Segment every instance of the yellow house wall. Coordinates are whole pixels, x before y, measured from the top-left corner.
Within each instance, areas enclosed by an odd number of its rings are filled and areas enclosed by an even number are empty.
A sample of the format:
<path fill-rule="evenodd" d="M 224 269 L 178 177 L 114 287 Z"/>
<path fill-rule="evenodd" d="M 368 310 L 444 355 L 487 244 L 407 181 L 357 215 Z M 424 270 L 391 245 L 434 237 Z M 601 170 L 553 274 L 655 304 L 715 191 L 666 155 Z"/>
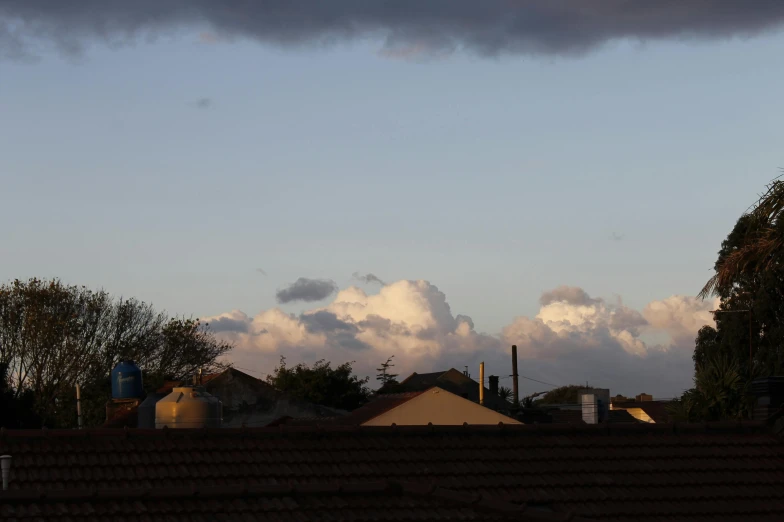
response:
<path fill-rule="evenodd" d="M 501 422 L 505 424 L 523 424 L 518 421 L 444 390 L 437 389 L 427 391 L 403 404 L 364 423 L 363 426 L 388 426 L 392 424 L 401 425 L 426 425 L 430 422 L 434 425 L 461 425 L 465 422 L 471 425 L 495 425 Z"/>

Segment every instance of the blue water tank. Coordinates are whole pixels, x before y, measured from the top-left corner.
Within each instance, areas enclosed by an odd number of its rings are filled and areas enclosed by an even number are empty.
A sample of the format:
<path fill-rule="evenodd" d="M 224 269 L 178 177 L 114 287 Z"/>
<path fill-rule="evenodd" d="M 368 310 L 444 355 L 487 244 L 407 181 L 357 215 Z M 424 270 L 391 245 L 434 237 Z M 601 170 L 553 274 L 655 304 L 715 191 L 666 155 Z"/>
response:
<path fill-rule="evenodd" d="M 111 372 L 112 399 L 127 399 L 140 398 L 144 396 L 142 381 L 142 373 L 138 366 L 131 360 L 123 360 Z"/>

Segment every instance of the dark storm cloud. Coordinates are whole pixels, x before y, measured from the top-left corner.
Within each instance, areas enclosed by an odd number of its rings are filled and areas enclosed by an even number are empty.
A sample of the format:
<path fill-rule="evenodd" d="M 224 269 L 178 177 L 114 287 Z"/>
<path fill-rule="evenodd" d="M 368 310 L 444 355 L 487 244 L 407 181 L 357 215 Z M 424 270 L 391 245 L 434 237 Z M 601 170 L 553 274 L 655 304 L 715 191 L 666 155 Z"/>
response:
<path fill-rule="evenodd" d="M 335 313 L 324 311 L 319 311 L 314 313 L 300 315 L 299 319 L 305 326 L 308 331 L 312 333 L 323 333 L 343 331 L 354 333 L 358 333 L 358 328 L 353 324 L 340 320 Z"/>
<path fill-rule="evenodd" d="M 222 317 L 209 323 L 209 326 L 212 331 L 216 333 L 227 332 L 237 332 L 244 333 L 248 332 L 249 326 L 247 321 L 233 319 L 226 317 Z"/>
<path fill-rule="evenodd" d="M 355 271 L 352 275 L 354 278 L 367 284 L 376 283 L 386 287 L 386 283 L 374 274 L 370 273 L 363 275 Z"/>
<path fill-rule="evenodd" d="M 21 49 L 36 40 L 48 40 L 69 54 L 78 54 L 89 40 L 97 40 L 114 45 L 188 28 L 208 31 L 215 41 L 241 37 L 278 45 L 326 44 L 369 37 L 380 37 L 386 40 L 386 52 L 400 54 L 427 52 L 441 53 L 464 49 L 481 55 L 518 54 L 581 54 L 612 40 L 627 38 L 644 40 L 671 39 L 713 39 L 752 35 L 779 27 L 784 19 L 784 1 L 780 0 L 431 0 L 333 0 L 328 2 L 317 0 L 261 1 L 253 2 L 202 0 L 0 0 L 0 57 L 21 55 Z"/>
<path fill-rule="evenodd" d="M 296 301 L 313 302 L 323 300 L 339 289 L 336 283 L 330 280 L 322 280 L 303 278 L 301 277 L 294 283 L 276 293 L 277 301 L 282 304 Z"/>

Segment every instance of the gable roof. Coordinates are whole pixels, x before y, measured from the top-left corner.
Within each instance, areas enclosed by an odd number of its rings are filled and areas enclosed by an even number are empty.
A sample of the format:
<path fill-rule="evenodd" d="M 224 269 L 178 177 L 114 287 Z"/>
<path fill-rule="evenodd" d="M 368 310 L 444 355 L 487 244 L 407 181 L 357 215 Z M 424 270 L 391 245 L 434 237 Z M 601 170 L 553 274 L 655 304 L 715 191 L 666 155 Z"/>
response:
<path fill-rule="evenodd" d="M 413 398 L 425 392 L 423 390 L 418 392 L 411 392 L 379 395 L 361 407 L 343 416 L 323 417 L 306 417 L 294 418 L 290 416 L 284 416 L 277 419 L 267 426 L 274 427 L 282 425 L 299 426 L 331 425 L 354 426 L 360 426 L 366 422 L 390 410 L 407 402 Z"/>
<path fill-rule="evenodd" d="M 393 409 L 404 404 L 414 398 L 423 394 L 426 390 L 420 391 L 380 395 L 349 414 L 339 419 L 339 423 L 345 425 L 360 425 Z"/>
<path fill-rule="evenodd" d="M 236 485 L 288 485 L 318 483 L 363 483 L 379 481 L 406 481 L 452 489 L 461 496 L 479 493 L 486 499 L 548 509 L 559 515 L 571 513 L 597 520 L 675 521 L 714 520 L 784 520 L 784 444 L 762 422 L 694 424 L 520 425 L 440 427 L 349 427 L 345 426 L 226 429 L 98 430 L 0 430 L 0 454 L 13 455 L 10 489 L 31 492 L 42 490 L 165 488 L 173 485 L 201 488 Z"/>
<path fill-rule="evenodd" d="M 479 383 L 456 369 L 450 368 L 449 370 L 422 374 L 413 373 L 408 377 L 399 383 L 398 388 L 406 392 L 423 391 L 436 386 L 474 402 L 479 402 Z M 488 388 L 484 386 L 484 405 L 492 409 L 498 409 L 505 410 L 511 407 L 510 403 L 498 396 L 491 394 Z"/>
<path fill-rule="evenodd" d="M 452 396 L 459 401 L 463 401 L 470 411 L 481 409 L 487 413 L 513 423 L 519 422 L 514 419 L 506 417 L 492 410 L 487 409 L 483 406 L 456 395 L 437 386 L 434 386 L 421 391 L 379 395 L 361 407 L 344 416 L 327 418 L 309 417 L 303 418 L 281 417 L 268 425 L 272 427 L 284 424 L 294 426 L 309 426 L 330 424 L 334 425 L 361 426 L 433 390 L 440 390 Z M 494 420 L 493 424 L 498 423 Z"/>
<path fill-rule="evenodd" d="M 485 522 L 565 520 L 561 517 L 544 516 L 534 509 L 484 498 L 480 495 L 461 495 L 451 490 L 413 483 L 375 482 L 362 484 L 314 484 L 290 486 L 266 485 L 211 486 L 196 488 L 188 486 L 169 486 L 153 490 L 141 488 L 103 491 L 92 489 L 57 492 L 0 491 L 0 516 L 3 520 L 31 518 L 44 521 L 68 518 L 83 520 L 100 520 L 117 519 L 132 521 L 167 519 L 212 521 L 216 517 L 260 521 L 298 520 L 302 522 L 332 520 L 372 520 L 380 522 L 410 519 L 415 512 L 416 519 L 436 522 L 459 520 Z"/>

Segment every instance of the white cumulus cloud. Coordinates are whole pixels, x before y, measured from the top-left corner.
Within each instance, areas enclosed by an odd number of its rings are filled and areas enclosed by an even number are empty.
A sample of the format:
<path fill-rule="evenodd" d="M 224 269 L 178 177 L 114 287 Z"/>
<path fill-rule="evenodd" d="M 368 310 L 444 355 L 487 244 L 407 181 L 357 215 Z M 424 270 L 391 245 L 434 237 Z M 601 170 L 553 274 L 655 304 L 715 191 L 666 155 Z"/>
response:
<path fill-rule="evenodd" d="M 611 304 L 600 298 L 592 298 L 579 287 L 559 287 L 542 295 L 537 316 L 515 318 L 498 336 L 477 332 L 470 317 L 453 313 L 443 292 L 428 281 L 401 280 L 381 287 L 377 294 L 369 294 L 354 285 L 339 291 L 331 303 L 294 316 L 274 307 L 251 317 L 238 310 L 202 319 L 218 326 L 216 334 L 234 342 L 236 346 L 230 357 L 239 366 L 270 372 L 283 354 L 291 364 L 325 359 L 337 364 L 352 360 L 357 374 L 373 376 L 380 363 L 394 354 L 395 372 L 405 376 L 414 371 L 421 373 L 467 366 L 472 369 L 485 360 L 488 373 L 506 377 L 510 372 L 510 345 L 518 345 L 520 375 L 555 384 L 585 383 L 611 388 L 611 392 L 630 394 L 644 392 L 671 397 L 690 386 L 692 371 L 691 357 L 694 339 L 701 326 L 714 323 L 710 311 L 716 304 L 682 296 L 673 296 L 649 303 L 641 312 L 617 303 Z M 546 389 L 545 385 L 522 379 L 520 383 L 522 392 Z M 668 340 L 662 343 L 645 343 L 648 333 Z M 506 378 L 501 384 L 511 386 Z"/>

